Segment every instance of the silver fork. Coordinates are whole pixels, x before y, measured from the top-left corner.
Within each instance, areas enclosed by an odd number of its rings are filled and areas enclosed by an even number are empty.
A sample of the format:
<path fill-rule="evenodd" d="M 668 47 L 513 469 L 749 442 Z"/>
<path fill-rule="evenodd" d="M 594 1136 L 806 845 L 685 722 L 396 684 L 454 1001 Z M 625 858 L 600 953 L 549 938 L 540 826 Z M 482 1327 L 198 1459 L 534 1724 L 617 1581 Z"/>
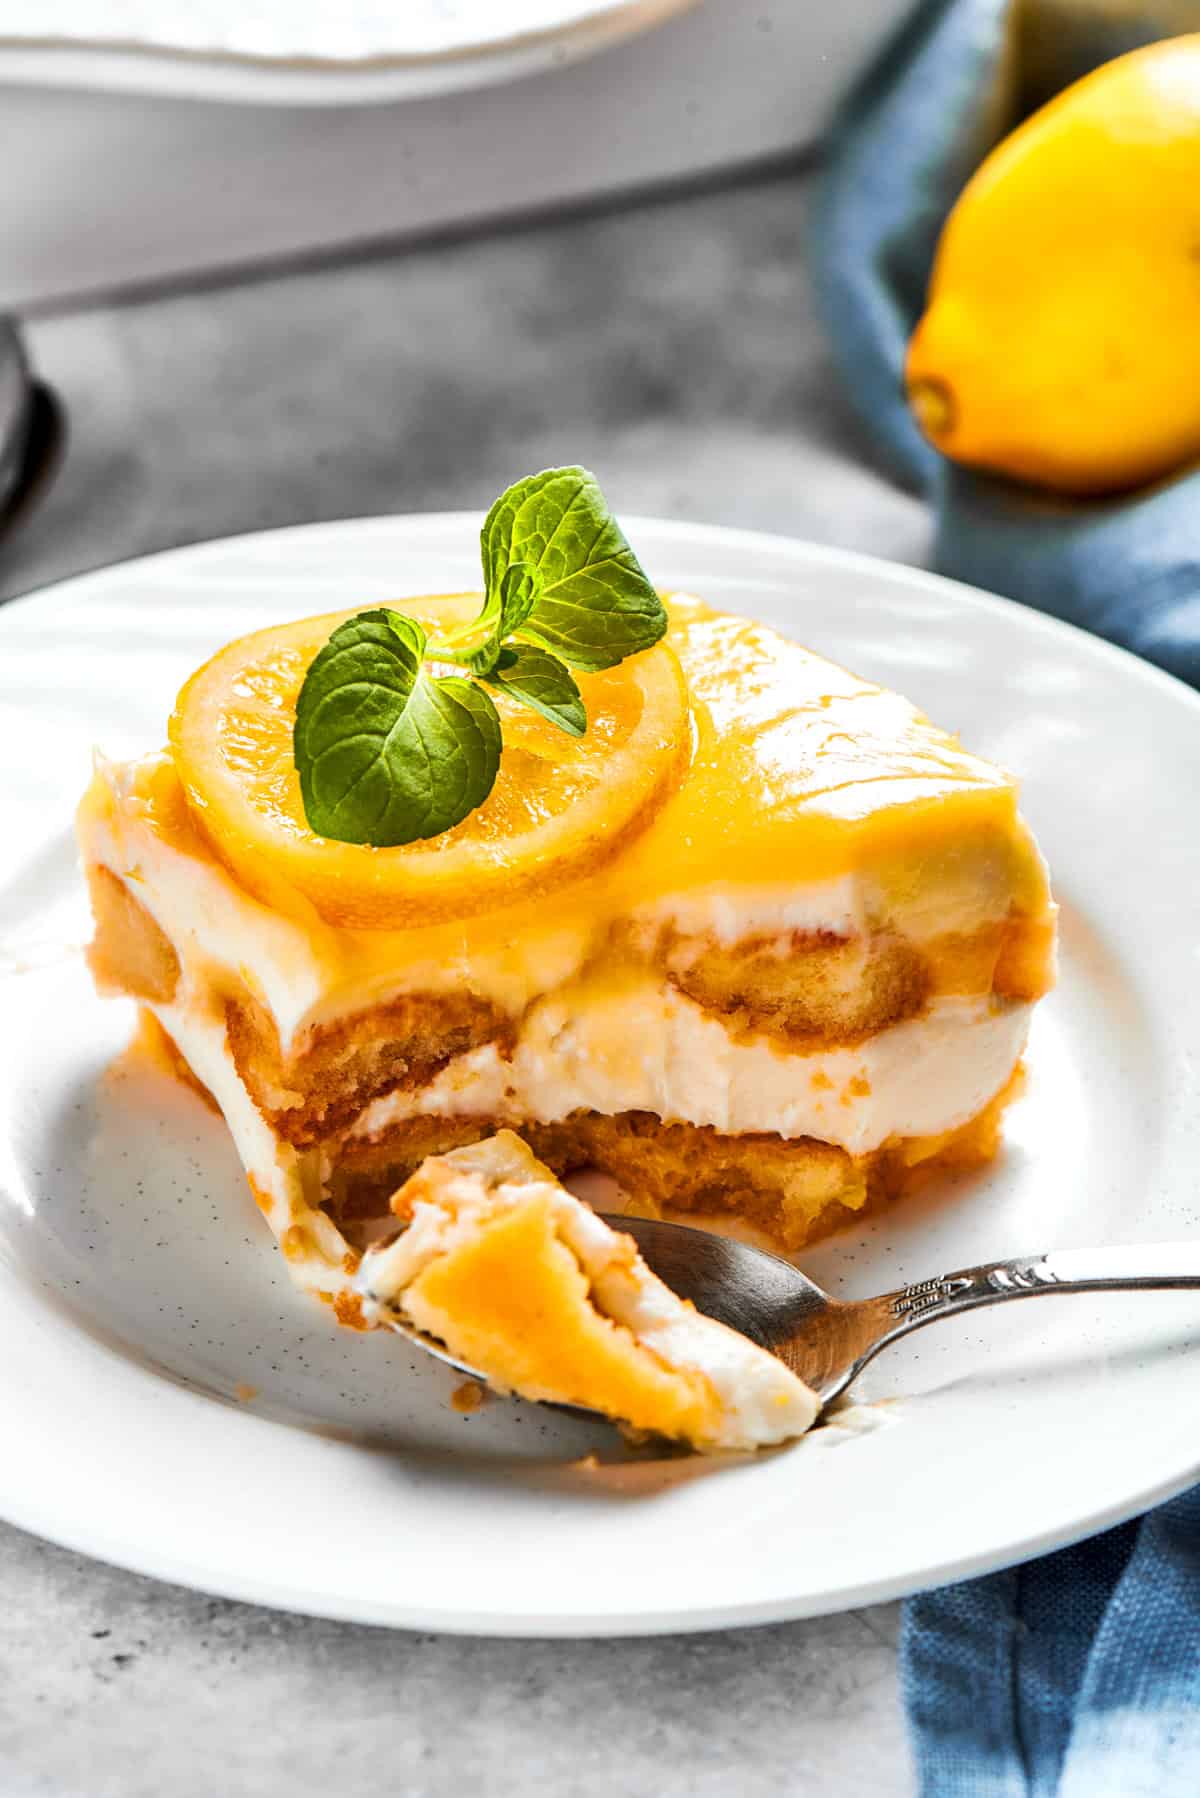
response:
<path fill-rule="evenodd" d="M 825 1407 L 846 1390 L 866 1364 L 883 1349 L 927 1324 L 983 1306 L 1037 1296 L 1114 1291 L 1200 1288 L 1200 1241 L 1066 1250 L 986 1263 L 931 1277 L 870 1299 L 846 1301 L 833 1298 L 786 1260 L 742 1242 L 686 1225 L 608 1214 L 604 1221 L 633 1236 L 646 1263 L 674 1292 L 779 1357 L 809 1385 Z M 445 1347 L 396 1318 L 390 1326 L 459 1371 L 486 1384 L 485 1377 L 450 1354 Z"/>

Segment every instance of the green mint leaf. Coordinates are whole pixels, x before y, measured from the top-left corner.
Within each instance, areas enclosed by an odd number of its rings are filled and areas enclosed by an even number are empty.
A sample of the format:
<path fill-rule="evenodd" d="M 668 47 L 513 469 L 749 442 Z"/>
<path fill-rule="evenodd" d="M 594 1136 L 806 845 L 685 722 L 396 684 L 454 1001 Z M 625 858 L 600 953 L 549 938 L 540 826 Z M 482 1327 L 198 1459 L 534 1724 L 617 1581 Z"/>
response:
<path fill-rule="evenodd" d="M 487 595 L 501 594 L 510 567 L 521 562 L 536 571 L 539 589 L 520 628 L 522 637 L 557 656 L 571 667 L 592 671 L 607 668 L 659 641 L 668 625 L 663 605 L 606 503 L 595 477 L 580 466 L 548 470 L 517 483 L 499 498 L 488 513 L 480 538 Z"/>
<path fill-rule="evenodd" d="M 530 707 L 576 738 L 585 734 L 587 723 L 586 709 L 578 687 L 568 669 L 555 657 L 534 645 L 520 644 L 501 651 L 496 666 L 487 679 L 493 688 Z"/>
<path fill-rule="evenodd" d="M 487 693 L 470 679 L 458 677 L 436 678 L 421 674 L 392 749 L 391 770 L 395 788 L 387 842 L 396 844 L 432 837 L 451 828 L 486 801 L 496 780 L 501 754 L 500 717 Z"/>
<path fill-rule="evenodd" d="M 366 611 L 338 627 L 310 665 L 298 697 L 293 750 L 306 817 L 315 831 L 340 840 L 369 840 L 355 835 L 352 814 L 382 803 L 380 795 L 386 791 L 386 775 L 378 764 L 378 748 L 406 707 L 420 672 L 425 640 L 420 626 L 385 609 Z"/>
<path fill-rule="evenodd" d="M 498 589 L 488 597 L 472 631 L 482 626 L 488 633 L 483 643 L 467 652 L 464 658 L 473 673 L 488 677 L 495 666 L 505 639 L 525 622 L 540 592 L 540 578 L 536 569 L 527 564 L 514 562 L 506 568 Z"/>
<path fill-rule="evenodd" d="M 435 679 L 421 668 L 427 640 L 420 624 L 388 609 L 365 612 L 339 626 L 311 664 L 298 698 L 293 748 L 306 818 L 315 833 L 336 840 L 387 848 L 434 836 L 452 827 L 487 798 L 498 771 L 501 743 L 499 719 L 489 695 L 466 678 Z"/>
<path fill-rule="evenodd" d="M 542 578 L 536 565 L 521 561 L 509 563 L 501 582 L 500 636 L 506 638 L 522 626 L 541 597 L 543 586 Z"/>

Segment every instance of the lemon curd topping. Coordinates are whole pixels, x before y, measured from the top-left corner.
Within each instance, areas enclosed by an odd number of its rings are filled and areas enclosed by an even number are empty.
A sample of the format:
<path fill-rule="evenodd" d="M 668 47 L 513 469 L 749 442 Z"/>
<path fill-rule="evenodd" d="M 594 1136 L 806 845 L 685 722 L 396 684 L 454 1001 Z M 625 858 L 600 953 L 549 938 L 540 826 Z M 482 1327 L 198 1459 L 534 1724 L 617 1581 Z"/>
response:
<path fill-rule="evenodd" d="M 986 925 L 1017 934 L 1029 963 L 1019 996 L 1033 998 L 1049 983 L 1053 920 L 1044 863 L 1017 810 L 1017 784 L 1006 772 L 970 754 L 899 696 L 845 672 L 766 627 L 679 596 L 671 601 L 668 644 L 592 679 L 611 686 L 611 710 L 596 707 L 617 759 L 637 733 L 647 683 L 632 684 L 639 662 L 677 656 L 691 704 L 672 734 L 658 723 L 637 755 L 660 765 L 661 781 L 639 765 L 611 795 L 600 743 L 594 769 L 567 771 L 558 789 L 546 767 L 550 750 L 569 761 L 582 750 L 536 718 L 506 752 L 494 798 L 445 838 L 388 850 L 324 842 L 306 830 L 268 715 L 284 716 L 303 669 L 289 659 L 269 706 L 259 690 L 258 739 L 243 716 L 225 717 L 227 766 L 248 754 L 262 775 L 265 805 L 311 864 L 324 865 L 324 913 L 288 879 L 288 854 L 274 862 L 233 826 L 233 852 L 219 803 L 207 804 L 190 772 L 193 755 L 180 703 L 173 726 L 173 752 L 116 771 L 102 765 L 82 810 L 110 839 L 115 871 L 137 878 L 139 860 L 154 859 L 157 891 L 171 888 L 164 928 L 193 925 L 208 960 L 252 968 L 285 1031 L 313 1006 L 369 997 L 401 978 L 439 986 L 473 977 L 501 1003 L 517 1007 L 564 976 L 616 919 L 678 917 L 692 929 L 842 931 L 882 918 L 918 941 L 942 943 L 948 959 Z M 554 826 L 556 801 L 566 812 L 585 811 L 591 823 L 568 831 L 576 878 L 546 868 L 539 833 Z M 455 876 L 453 839 L 492 844 L 483 906 L 468 867 Z M 469 613 L 475 598 L 406 602 L 415 614 Z M 606 837 L 605 821 L 629 825 L 629 782 L 636 786 L 633 836 Z M 498 812 L 516 831 L 506 862 Z M 537 772 L 518 823 L 518 787 Z M 408 918 L 410 882 L 421 894 L 417 919 Z M 386 928 L 392 898 L 404 928 Z"/>
<path fill-rule="evenodd" d="M 1017 813 L 1017 785 L 1012 775 L 969 753 L 901 696 L 850 674 L 758 622 L 717 612 L 692 597 L 671 600 L 669 637 L 687 678 L 695 742 L 688 768 L 673 796 L 626 858 L 623 873 L 629 890 L 663 895 L 716 884 L 803 884 L 852 875 L 885 861 L 897 887 L 913 886 L 931 863 L 944 875 L 947 851 L 995 860 L 1031 911 L 1047 901 L 1046 877 L 1040 856 Z"/>

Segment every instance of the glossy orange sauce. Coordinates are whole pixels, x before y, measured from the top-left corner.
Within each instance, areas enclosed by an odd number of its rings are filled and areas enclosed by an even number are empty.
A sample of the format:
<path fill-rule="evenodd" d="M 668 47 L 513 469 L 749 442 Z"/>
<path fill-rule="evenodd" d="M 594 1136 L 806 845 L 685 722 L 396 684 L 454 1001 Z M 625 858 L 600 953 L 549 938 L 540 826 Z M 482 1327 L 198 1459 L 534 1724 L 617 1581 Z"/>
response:
<path fill-rule="evenodd" d="M 670 637 L 688 680 L 696 735 L 694 756 L 678 791 L 625 858 L 629 879 L 645 896 L 724 884 L 803 883 L 860 871 L 882 853 L 935 851 L 966 828 L 1006 837 L 1017 831 L 1017 784 L 1008 773 L 970 754 L 900 696 L 856 677 L 763 625 L 712 610 L 695 599 L 674 599 Z"/>
<path fill-rule="evenodd" d="M 512 905 L 402 930 L 365 930 L 327 925 L 303 899 L 285 909 L 334 985 L 367 981 L 415 960 L 463 961 L 521 952 L 529 939 L 544 945 L 555 931 L 574 932 L 585 917 L 593 926 L 698 890 L 785 890 L 854 873 L 870 877 L 883 904 L 918 905 L 931 894 L 945 901 L 937 929 L 977 931 L 983 916 L 1019 916 L 1052 940 L 1052 912 L 1042 859 L 1017 810 L 1017 784 L 1010 774 L 970 754 L 902 697 L 854 676 L 761 624 L 712 610 L 697 600 L 676 596 L 670 603 L 670 643 L 681 662 L 690 692 L 692 745 L 670 796 L 638 836 L 591 874 L 554 886 Z M 90 818 L 121 812 L 127 844 L 158 842 L 180 855 L 220 865 L 191 815 L 168 754 L 139 764 L 130 796 L 118 799 L 101 774 L 81 808 L 85 850 Z M 967 915 L 957 921 L 952 907 L 961 900 Z M 370 852 L 402 858 L 402 849 Z"/>

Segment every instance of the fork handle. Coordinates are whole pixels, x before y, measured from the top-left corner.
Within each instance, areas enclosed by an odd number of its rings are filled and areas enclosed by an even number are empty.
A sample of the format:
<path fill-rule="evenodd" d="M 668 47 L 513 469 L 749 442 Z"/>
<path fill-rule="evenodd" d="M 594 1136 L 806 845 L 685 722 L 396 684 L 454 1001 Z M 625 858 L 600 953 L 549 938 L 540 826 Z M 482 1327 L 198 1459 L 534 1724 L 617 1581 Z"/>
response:
<path fill-rule="evenodd" d="M 874 1302 L 890 1318 L 889 1336 L 894 1337 L 935 1318 L 989 1304 L 1053 1292 L 1060 1293 L 1200 1287 L 1200 1241 L 1063 1250 L 978 1265 L 914 1283 Z"/>

